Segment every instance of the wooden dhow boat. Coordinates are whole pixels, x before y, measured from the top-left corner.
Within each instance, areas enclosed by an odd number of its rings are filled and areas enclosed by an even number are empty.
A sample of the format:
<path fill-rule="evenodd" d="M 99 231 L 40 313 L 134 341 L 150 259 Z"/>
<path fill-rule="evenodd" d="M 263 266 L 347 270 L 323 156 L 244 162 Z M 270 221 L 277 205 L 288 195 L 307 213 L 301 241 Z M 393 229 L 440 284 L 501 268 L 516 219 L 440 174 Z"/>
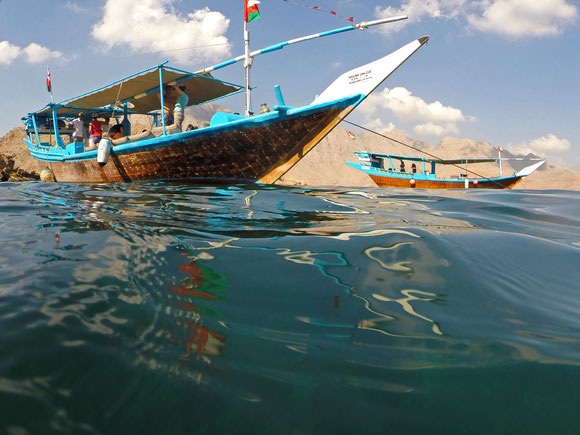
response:
<path fill-rule="evenodd" d="M 251 113 L 249 69 L 253 57 L 283 48 L 293 43 L 406 19 L 406 15 L 361 23 L 276 44 L 250 53 L 246 21 L 246 54 L 196 72 L 190 72 L 170 67 L 165 63 L 126 77 L 113 83 L 71 99 L 49 104 L 39 111 L 28 114 L 24 119 L 28 134 L 25 142 L 32 156 L 46 164 L 57 182 L 92 183 L 124 182 L 156 179 L 177 180 L 274 183 L 291 168 L 404 62 L 429 40 L 428 36 L 417 39 L 382 58 L 344 73 L 309 104 L 293 108 L 286 104 L 279 86 L 275 87 L 277 102 L 272 111 L 255 115 Z M 163 110 L 165 85 L 184 85 L 189 91 L 189 105 L 198 105 L 245 91 L 245 115 L 217 112 L 206 127 L 184 132 L 174 125 L 167 125 Z M 87 123 L 93 118 L 106 116 L 125 125 L 125 137 L 113 140 L 102 139 L 98 149 L 86 149 L 82 142 L 68 142 L 62 138 L 72 134 L 66 127 L 82 111 Z M 210 73 L 242 60 L 246 69 L 246 82 L 243 86 L 218 80 Z M 129 114 L 143 114 L 151 116 L 151 129 L 132 133 L 128 118 Z"/>
<path fill-rule="evenodd" d="M 364 152 L 355 152 L 360 163 L 345 162 L 346 164 L 364 172 L 380 187 L 436 189 L 478 188 L 497 189 L 508 189 L 513 187 L 543 164 L 545 160 L 537 159 L 511 158 L 512 159 L 492 158 L 468 158 L 448 160 L 433 158 L 414 157 Z M 500 175 L 496 177 L 485 177 L 477 175 L 475 171 L 469 171 L 459 165 L 498 162 Z M 507 160 L 538 160 L 537 162 L 509 176 L 502 176 L 501 162 Z M 450 165 L 458 167 L 461 171 L 458 175 L 447 178 L 441 178 L 436 175 L 436 165 Z"/>

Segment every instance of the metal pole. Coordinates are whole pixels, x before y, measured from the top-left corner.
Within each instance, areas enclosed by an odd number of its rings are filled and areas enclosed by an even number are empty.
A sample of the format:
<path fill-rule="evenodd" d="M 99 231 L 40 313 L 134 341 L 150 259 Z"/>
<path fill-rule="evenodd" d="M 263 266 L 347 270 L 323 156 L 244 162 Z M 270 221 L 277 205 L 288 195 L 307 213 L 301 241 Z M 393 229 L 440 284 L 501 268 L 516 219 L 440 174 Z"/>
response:
<path fill-rule="evenodd" d="M 245 68 L 245 116 L 249 117 L 251 113 L 251 99 L 250 76 L 250 70 L 252 62 L 252 58 L 250 54 L 250 39 L 247 21 L 244 20 L 244 29 L 245 51 L 244 70 Z"/>
<path fill-rule="evenodd" d="M 282 49 L 287 46 L 297 43 L 350 31 L 357 30 L 364 30 L 369 27 L 384 24 L 391 23 L 407 19 L 409 16 L 404 15 L 367 22 L 362 22 L 354 25 L 302 37 L 272 45 L 267 47 L 253 52 L 249 52 L 249 34 L 247 34 L 247 53 L 212 66 L 210 66 L 198 71 L 199 74 L 202 74 L 220 69 L 242 60 L 246 60 L 250 57 L 250 65 L 253 57 L 263 54 Z M 245 21 L 245 30 L 247 25 Z"/>
<path fill-rule="evenodd" d="M 38 126 L 36 120 L 35 114 L 33 114 L 31 118 L 32 118 L 32 121 L 34 128 L 37 141 L 37 146 L 40 147 L 41 145 L 41 141 L 40 136 L 38 130 Z"/>
<path fill-rule="evenodd" d="M 502 163 L 501 154 L 498 148 L 498 154 L 499 170 L 499 176 L 502 177 Z"/>
<path fill-rule="evenodd" d="M 60 136 L 60 134 L 58 124 L 58 118 L 57 107 L 54 103 L 53 105 L 52 103 L 53 126 L 54 126 L 55 137 L 55 141 L 58 147 L 65 148 L 65 146 Z M 83 128 L 84 130 L 84 125 Z"/>
<path fill-rule="evenodd" d="M 159 67 L 160 85 L 160 93 L 161 109 L 162 121 L 163 131 L 163 135 L 166 135 L 165 112 L 164 114 L 164 98 L 163 85 L 163 81 L 162 66 Z"/>

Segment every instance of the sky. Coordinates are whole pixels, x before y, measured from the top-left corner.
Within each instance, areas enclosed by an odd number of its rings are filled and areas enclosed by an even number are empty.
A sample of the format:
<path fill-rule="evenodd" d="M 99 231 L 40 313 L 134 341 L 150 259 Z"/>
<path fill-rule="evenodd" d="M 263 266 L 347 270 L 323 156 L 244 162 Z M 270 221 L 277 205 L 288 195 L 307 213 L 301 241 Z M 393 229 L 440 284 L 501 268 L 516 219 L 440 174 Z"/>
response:
<path fill-rule="evenodd" d="M 253 110 L 258 111 L 261 103 L 276 105 L 274 86 L 280 84 L 287 106 L 310 104 L 341 73 L 384 56 L 415 39 L 428 34 L 432 38 L 346 119 L 384 134 L 395 127 L 415 139 L 435 144 L 447 136 L 486 141 L 515 153 L 534 153 L 548 158 L 550 162 L 580 171 L 580 6 L 577 0 L 334 0 L 260 0 L 260 19 L 249 23 L 252 51 L 293 38 L 351 25 L 347 19 L 353 17 L 354 23 L 403 14 L 409 15 L 409 20 L 309 41 L 256 57 L 252 66 Z M 71 98 L 166 61 L 173 67 L 194 71 L 243 54 L 243 0 L 0 0 L 0 136 L 22 124 L 21 118 L 51 101 L 46 89 L 46 69 L 50 68 L 55 101 Z M 239 63 L 215 72 L 217 78 L 242 85 L 244 67 Z M 243 95 L 235 95 L 219 102 L 235 112 L 243 112 Z"/>

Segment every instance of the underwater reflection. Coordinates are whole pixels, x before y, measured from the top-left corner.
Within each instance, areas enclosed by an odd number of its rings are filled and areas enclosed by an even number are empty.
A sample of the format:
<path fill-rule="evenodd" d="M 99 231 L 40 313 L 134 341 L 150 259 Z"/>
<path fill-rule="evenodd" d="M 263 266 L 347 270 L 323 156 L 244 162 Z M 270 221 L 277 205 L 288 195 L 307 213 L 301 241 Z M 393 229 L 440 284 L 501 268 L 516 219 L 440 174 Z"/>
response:
<path fill-rule="evenodd" d="M 266 186 L 232 186 L 224 188 L 138 184 L 126 186 L 53 188 L 46 196 L 29 192 L 30 196 L 48 207 L 39 212 L 45 229 L 58 229 L 63 236 L 55 248 L 38 252 L 49 262 L 84 262 L 79 253 L 90 251 L 86 238 L 102 236 L 109 240 L 100 252 L 90 252 L 92 274 L 87 273 L 86 282 L 97 281 L 105 268 L 97 267 L 108 255 L 123 261 L 105 263 L 114 276 L 131 284 L 119 298 L 124 301 L 140 299 L 147 308 L 152 328 L 141 339 L 160 339 L 157 361 L 170 361 L 215 363 L 231 344 L 232 325 L 254 337 L 266 330 L 292 330 L 296 325 L 279 321 L 291 317 L 305 324 L 340 328 L 339 336 L 348 328 L 352 343 L 363 343 L 385 348 L 393 345 L 392 337 L 436 341 L 442 352 L 451 352 L 453 344 L 470 342 L 450 338 L 463 336 L 453 325 L 460 319 L 469 319 L 471 313 L 496 319 L 496 324 L 470 329 L 471 344 L 498 326 L 521 350 L 533 336 L 529 331 L 521 331 L 505 320 L 511 313 L 495 315 L 506 308 L 465 302 L 470 296 L 476 300 L 488 291 L 490 280 L 481 271 L 477 256 L 491 236 L 480 212 L 476 217 L 465 206 L 493 211 L 480 192 L 464 201 L 464 194 L 452 193 L 365 191 L 285 188 Z M 112 311 L 94 323 L 101 327 L 130 319 Z M 314 328 L 304 331 L 304 348 L 319 331 Z M 511 209 L 502 210 L 502 219 L 493 222 L 501 231 Z M 531 226 L 516 215 L 508 229 L 523 221 L 523 232 Z M 245 310 L 246 318 L 231 318 L 238 306 Z M 472 274 L 482 274 L 478 283 L 469 282 Z M 294 297 L 293 305 L 287 302 L 288 294 Z M 468 276 L 461 276 L 461 270 L 470 270 Z M 530 272 L 524 266 L 520 275 Z M 239 306 L 241 293 L 246 299 Z"/>
<path fill-rule="evenodd" d="M 432 324 L 432 328 L 433 332 L 439 335 L 443 335 L 437 323 L 431 319 L 421 314 L 417 313 L 410 301 L 424 301 L 429 302 L 434 301 L 437 296 L 436 294 L 417 290 L 411 290 L 407 289 L 400 292 L 405 296 L 403 298 L 391 299 L 378 294 L 373 294 L 374 298 L 380 301 L 389 302 L 394 302 L 400 304 L 404 310 L 406 312 L 416 317 Z"/>
<path fill-rule="evenodd" d="M 226 336 L 218 333 L 203 325 L 201 314 L 190 319 L 185 316 L 176 317 L 176 328 L 172 331 L 166 331 L 167 337 L 171 342 L 186 344 L 186 352 L 180 356 L 180 360 L 188 360 L 195 354 L 209 364 L 211 364 L 210 356 L 221 356 Z M 179 265 L 179 271 L 187 276 L 176 285 L 171 286 L 173 294 L 177 300 L 171 300 L 172 307 L 182 312 L 203 313 L 204 309 L 202 303 L 204 299 L 217 300 L 223 299 L 213 291 L 203 287 L 204 279 L 209 273 L 209 269 L 205 267 L 205 272 L 197 264 L 195 260 L 191 260 Z"/>

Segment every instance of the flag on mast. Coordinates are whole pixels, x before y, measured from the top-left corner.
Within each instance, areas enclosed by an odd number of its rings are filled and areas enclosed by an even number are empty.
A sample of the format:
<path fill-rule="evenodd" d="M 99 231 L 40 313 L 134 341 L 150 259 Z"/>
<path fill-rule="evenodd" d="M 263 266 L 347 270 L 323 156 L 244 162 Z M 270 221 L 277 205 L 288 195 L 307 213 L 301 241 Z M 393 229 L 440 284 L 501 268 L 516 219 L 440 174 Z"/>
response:
<path fill-rule="evenodd" d="M 47 76 L 46 80 L 47 92 L 51 93 L 52 92 L 51 79 L 50 71 L 48 65 L 47 68 Z"/>
<path fill-rule="evenodd" d="M 251 22 L 260 18 L 260 12 L 258 8 L 258 4 L 260 4 L 260 1 L 256 0 L 245 0 L 245 21 L 247 22 Z"/>
<path fill-rule="evenodd" d="M 504 151 L 499 145 L 497 148 L 499 153 L 503 153 Z"/>

